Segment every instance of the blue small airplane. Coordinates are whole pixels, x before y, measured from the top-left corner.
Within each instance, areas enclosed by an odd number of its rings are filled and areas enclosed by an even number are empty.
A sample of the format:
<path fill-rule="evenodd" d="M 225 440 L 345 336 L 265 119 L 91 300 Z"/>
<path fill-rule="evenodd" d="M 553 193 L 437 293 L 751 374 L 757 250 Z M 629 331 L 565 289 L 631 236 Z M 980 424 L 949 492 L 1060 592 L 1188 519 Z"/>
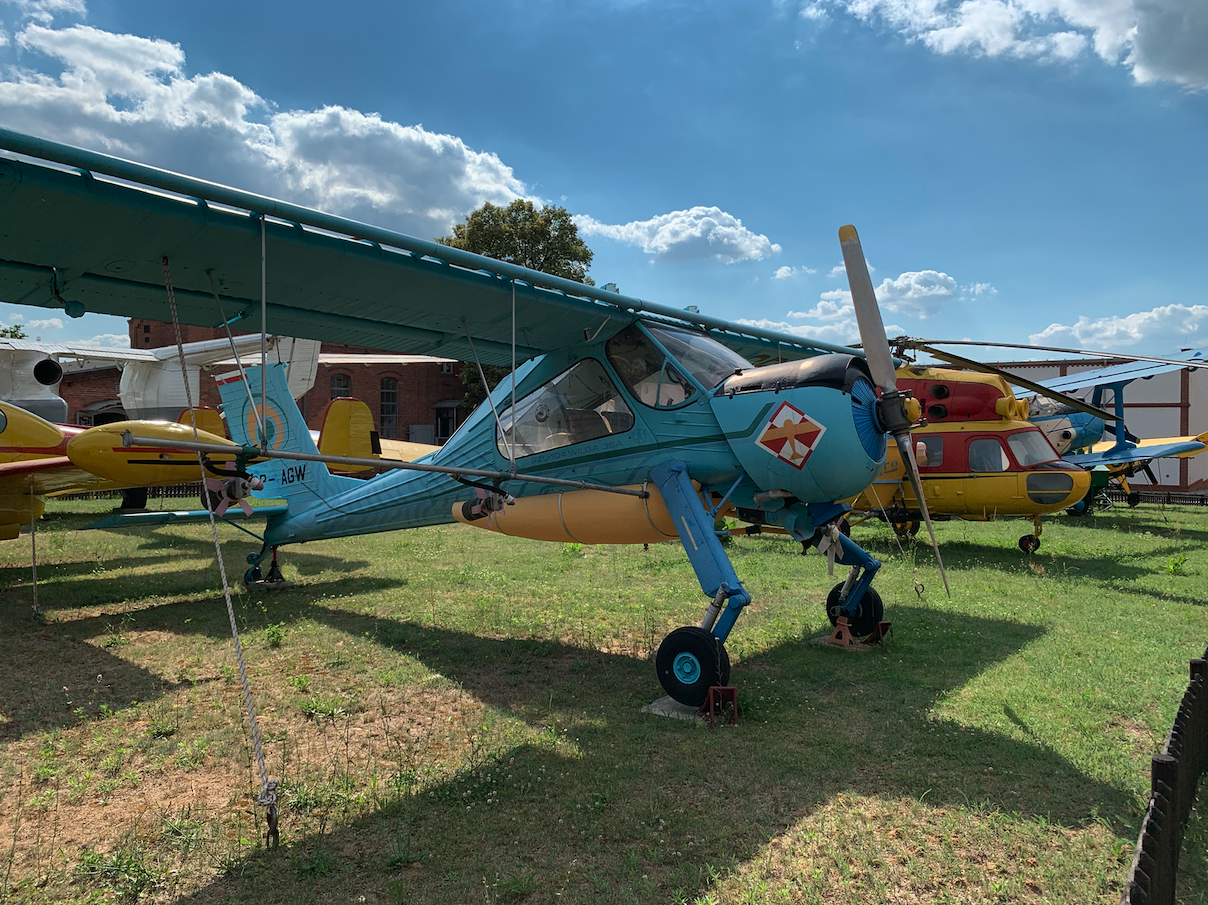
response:
<path fill-rule="evenodd" d="M 918 403 L 896 386 L 894 365 L 856 231 L 848 225 L 838 231 L 865 351 L 802 340 L 588 286 L 346 219 L 80 149 L 0 130 L 0 147 L 26 156 L 0 160 L 1 299 L 62 309 L 70 316 L 92 311 L 208 325 L 237 324 L 259 312 L 261 331 L 498 364 L 519 364 L 442 448 L 411 462 L 376 462 L 388 471 L 366 480 L 333 475 L 324 462 L 361 462 L 320 456 L 279 370 L 262 364 L 219 378 L 226 424 L 235 443 L 207 435 L 173 447 L 238 457 L 224 494 L 236 503 L 249 493 L 284 501 L 268 518 L 260 551 L 249 557 L 248 580 L 275 577 L 277 547 L 313 540 L 453 522 L 537 539 L 605 543 L 681 542 L 709 603 L 699 624 L 675 629 L 662 641 L 655 661 L 660 684 L 676 701 L 699 706 L 711 686 L 728 684 L 729 662 L 724 643 L 750 598 L 718 539 L 717 520 L 731 512 L 757 530 L 787 535 L 851 570 L 827 597 L 830 621 L 858 638 L 875 632 L 885 610 L 871 583 L 881 564 L 841 531 L 845 504 L 880 472 L 890 434 L 912 467 L 910 429 L 920 418 Z M 147 423 L 125 427 L 113 451 L 171 446 Z"/>

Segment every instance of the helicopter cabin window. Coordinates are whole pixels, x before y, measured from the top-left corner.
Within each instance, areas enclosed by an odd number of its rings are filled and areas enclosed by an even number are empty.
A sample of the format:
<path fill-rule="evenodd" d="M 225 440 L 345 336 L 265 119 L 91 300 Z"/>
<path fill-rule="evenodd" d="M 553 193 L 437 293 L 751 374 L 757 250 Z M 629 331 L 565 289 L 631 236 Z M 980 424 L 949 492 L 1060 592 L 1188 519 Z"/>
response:
<path fill-rule="evenodd" d="M 621 433 L 633 427 L 635 418 L 601 363 L 593 359 L 584 359 L 518 402 L 515 407 L 515 416 L 510 408 L 501 413 L 502 434 L 497 433 L 497 448 L 504 457 L 509 456 L 509 444 L 514 443 L 517 458 Z"/>
<path fill-rule="evenodd" d="M 1058 457 L 1048 440 L 1039 429 L 1029 429 L 1010 434 L 1007 439 L 1011 450 L 1020 466 L 1027 468 L 1042 463 L 1056 461 Z"/>
<path fill-rule="evenodd" d="M 696 387 L 673 362 L 668 360 L 659 347 L 635 325 L 631 325 L 608 341 L 606 349 L 609 360 L 628 389 L 641 404 L 654 408 L 666 408 L 678 406 L 688 401 L 696 391 Z"/>
<path fill-rule="evenodd" d="M 995 438 L 979 438 L 973 440 L 969 446 L 969 469 L 974 472 L 999 472 L 1006 471 L 1010 464 L 1005 451 L 999 441 Z"/>
<path fill-rule="evenodd" d="M 940 436 L 925 436 L 917 438 L 915 446 L 917 464 L 921 468 L 933 468 L 943 464 L 944 437 Z"/>

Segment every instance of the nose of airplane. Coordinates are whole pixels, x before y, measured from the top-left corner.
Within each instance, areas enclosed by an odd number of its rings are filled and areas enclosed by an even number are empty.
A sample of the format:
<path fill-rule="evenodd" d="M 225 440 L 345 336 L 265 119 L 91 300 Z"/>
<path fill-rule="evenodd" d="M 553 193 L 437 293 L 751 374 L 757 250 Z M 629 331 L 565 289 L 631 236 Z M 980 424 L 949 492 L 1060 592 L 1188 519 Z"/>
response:
<path fill-rule="evenodd" d="M 728 379 L 715 391 L 710 404 L 737 458 L 750 478 L 764 490 L 786 490 L 802 501 L 828 501 L 842 499 L 860 492 L 879 472 L 886 450 L 886 436 L 876 414 L 877 395 L 865 360 L 855 355 L 829 354 L 749 370 Z"/>

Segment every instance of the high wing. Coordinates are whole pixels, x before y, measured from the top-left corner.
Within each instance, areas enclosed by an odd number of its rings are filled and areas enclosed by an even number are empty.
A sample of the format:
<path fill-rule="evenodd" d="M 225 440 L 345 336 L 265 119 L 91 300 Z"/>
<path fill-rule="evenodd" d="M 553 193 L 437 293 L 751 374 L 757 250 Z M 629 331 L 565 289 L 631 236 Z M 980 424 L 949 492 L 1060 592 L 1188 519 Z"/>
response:
<path fill-rule="evenodd" d="M 1122 447 L 1116 447 L 1113 440 L 1098 444 L 1088 453 L 1063 456 L 1065 460 L 1080 467 L 1091 468 L 1097 465 L 1143 465 L 1155 459 L 1169 457 L 1185 458 L 1199 454 L 1208 449 L 1208 431 L 1195 438 L 1166 438 L 1145 440 Z"/>
<path fill-rule="evenodd" d="M 46 343 L 26 340 L 0 339 L 0 351 L 25 352 L 39 352 L 51 357 L 77 360 L 118 361 L 155 361 L 160 359 L 153 350 L 106 348 L 96 348 L 65 343 Z M 175 355 L 175 348 L 170 350 Z"/>
<path fill-rule="evenodd" d="M 705 329 L 757 364 L 849 349 L 651 303 L 295 205 L 146 166 L 0 129 L 0 198 L 0 300 L 60 309 L 73 316 L 88 312 L 170 320 L 164 279 L 167 262 L 182 323 L 216 327 L 225 321 L 251 319 L 239 326 L 256 329 L 261 301 L 261 232 L 263 223 L 267 265 L 267 331 L 400 352 L 504 364 L 517 361 L 632 323 L 641 314 Z"/>
<path fill-rule="evenodd" d="M 1184 365 L 1138 361 L 1132 361 L 1106 368 L 1081 372 L 1039 382 L 1044 386 L 1058 392 L 1069 392 L 1094 386 L 1119 384 L 1180 369 L 1184 367 L 1208 366 L 1204 349 L 1199 349 L 1186 353 L 1181 353 L 1180 357 L 1186 355 L 1188 362 Z"/>

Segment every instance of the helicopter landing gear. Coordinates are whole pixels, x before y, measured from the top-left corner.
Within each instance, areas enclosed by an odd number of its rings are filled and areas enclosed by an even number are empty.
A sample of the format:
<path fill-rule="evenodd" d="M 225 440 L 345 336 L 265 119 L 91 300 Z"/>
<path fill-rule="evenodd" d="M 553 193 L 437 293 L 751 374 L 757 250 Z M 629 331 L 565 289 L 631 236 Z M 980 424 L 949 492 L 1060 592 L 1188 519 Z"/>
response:
<path fill-rule="evenodd" d="M 842 582 L 834 586 L 828 595 L 826 603 L 827 615 L 832 626 L 836 626 L 840 616 L 846 616 L 851 634 L 854 638 L 861 638 L 872 634 L 884 617 L 884 607 L 882 599 L 876 590 L 871 587 L 867 588 L 854 613 L 844 612 L 841 594 L 847 582 Z"/>
<path fill-rule="evenodd" d="M 696 626 L 686 626 L 675 630 L 665 637 L 656 655 L 656 669 L 660 683 L 666 692 L 679 703 L 698 707 L 704 702 L 710 687 L 728 684 L 730 672 L 729 657 L 722 641 L 709 631 Z"/>
<path fill-rule="evenodd" d="M 896 522 L 892 523 L 892 527 L 895 534 L 900 538 L 904 539 L 916 536 L 920 529 L 920 522 L 916 520 L 905 522 Z"/>
<path fill-rule="evenodd" d="M 1031 554 L 1037 551 L 1040 546 L 1040 538 L 1043 528 L 1040 518 L 1037 515 L 1034 519 L 1034 525 L 1035 529 L 1034 534 L 1022 536 L 1018 542 L 1018 546 L 1024 553 Z"/>

